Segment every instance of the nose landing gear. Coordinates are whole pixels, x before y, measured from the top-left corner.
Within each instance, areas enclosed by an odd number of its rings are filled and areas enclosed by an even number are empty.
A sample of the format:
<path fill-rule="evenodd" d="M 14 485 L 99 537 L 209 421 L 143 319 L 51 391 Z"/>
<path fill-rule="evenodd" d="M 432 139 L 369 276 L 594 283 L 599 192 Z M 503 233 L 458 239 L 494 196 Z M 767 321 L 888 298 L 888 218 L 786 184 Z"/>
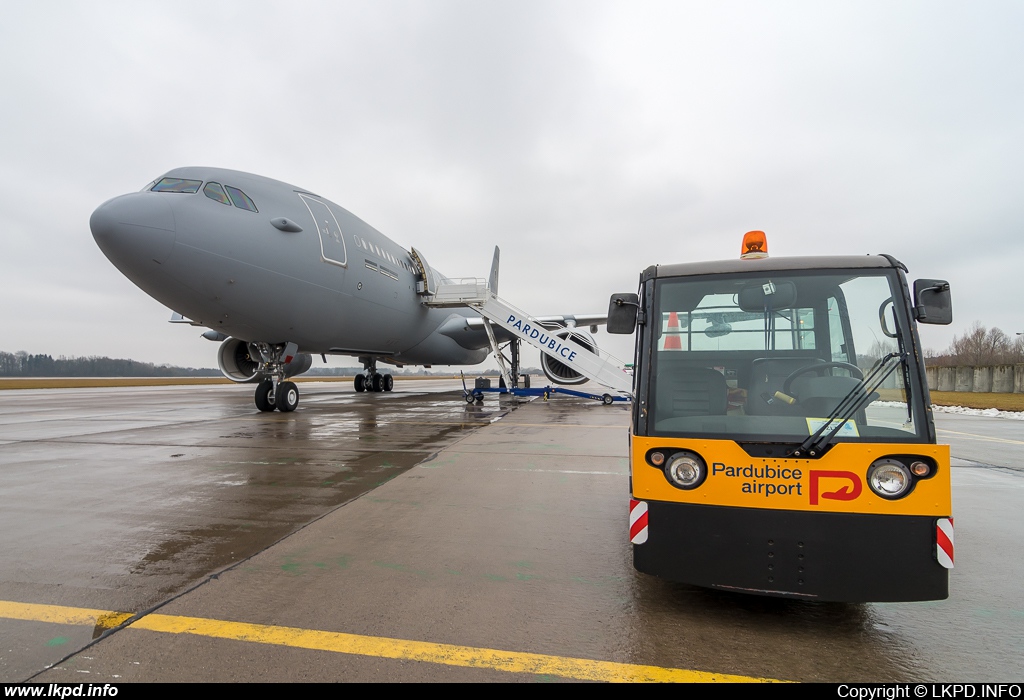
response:
<path fill-rule="evenodd" d="M 293 343 L 282 344 L 250 343 L 249 348 L 250 357 L 259 357 L 259 372 L 264 378 L 258 383 L 254 397 L 255 406 L 262 412 L 271 412 L 276 409 L 282 412 L 291 412 L 297 408 L 299 401 L 299 390 L 294 382 L 286 381 L 285 366 L 297 353 L 297 346 Z"/>

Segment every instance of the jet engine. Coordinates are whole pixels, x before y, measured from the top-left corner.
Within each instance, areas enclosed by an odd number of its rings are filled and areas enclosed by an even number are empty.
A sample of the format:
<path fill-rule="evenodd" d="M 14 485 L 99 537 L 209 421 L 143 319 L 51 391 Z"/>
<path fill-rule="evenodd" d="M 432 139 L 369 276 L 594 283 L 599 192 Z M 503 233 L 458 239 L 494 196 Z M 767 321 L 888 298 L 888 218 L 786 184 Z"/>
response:
<path fill-rule="evenodd" d="M 541 369 L 549 380 L 557 384 L 568 385 L 585 383 L 588 379 L 565 364 L 545 353 L 541 353 Z M 575 342 L 594 354 L 598 353 L 596 341 L 589 334 L 575 329 L 566 329 L 549 334 L 560 339 L 570 338 Z"/>
<path fill-rule="evenodd" d="M 244 341 L 229 337 L 222 343 L 218 352 L 218 364 L 223 375 L 234 382 L 245 383 L 258 382 L 262 378 L 258 372 L 259 362 L 250 352 L 248 344 Z M 292 377 L 303 373 L 310 369 L 312 362 L 312 356 L 306 353 L 299 353 L 285 367 L 285 377 Z"/>
<path fill-rule="evenodd" d="M 298 353 L 285 367 L 285 374 L 286 378 L 294 377 L 307 371 L 312 367 L 312 356 L 307 353 Z"/>

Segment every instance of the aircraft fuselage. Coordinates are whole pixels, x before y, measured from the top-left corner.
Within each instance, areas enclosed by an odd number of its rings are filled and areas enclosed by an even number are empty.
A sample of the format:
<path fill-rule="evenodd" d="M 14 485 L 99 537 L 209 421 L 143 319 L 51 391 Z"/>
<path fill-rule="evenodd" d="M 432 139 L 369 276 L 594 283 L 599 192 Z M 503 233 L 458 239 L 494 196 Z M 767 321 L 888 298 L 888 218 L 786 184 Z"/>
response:
<path fill-rule="evenodd" d="M 407 251 L 345 209 L 304 189 L 252 174 L 214 168 L 188 167 L 170 171 L 142 191 L 113 198 L 96 209 L 89 223 L 97 243 L 116 267 L 150 296 L 198 324 L 246 342 L 295 343 L 301 352 L 369 356 L 400 364 L 477 364 L 487 356 L 485 334 L 467 327 L 464 318 L 476 316 L 469 310 L 424 307 L 416 290 L 420 272 Z"/>

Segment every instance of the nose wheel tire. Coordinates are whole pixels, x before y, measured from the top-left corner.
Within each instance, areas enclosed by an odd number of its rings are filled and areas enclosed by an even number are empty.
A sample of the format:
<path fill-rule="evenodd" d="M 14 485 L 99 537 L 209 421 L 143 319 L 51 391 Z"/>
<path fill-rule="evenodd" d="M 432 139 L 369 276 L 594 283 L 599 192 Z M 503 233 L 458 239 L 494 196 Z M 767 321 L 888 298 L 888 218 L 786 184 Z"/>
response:
<path fill-rule="evenodd" d="M 254 399 L 256 407 L 262 412 L 271 412 L 275 410 L 275 404 L 270 400 L 270 396 L 272 389 L 272 382 L 269 380 L 263 380 L 257 386 Z"/>
<path fill-rule="evenodd" d="M 275 404 L 277 409 L 282 412 L 289 412 L 293 411 L 297 408 L 299 401 L 299 392 L 295 383 L 291 382 L 279 382 L 275 400 Z"/>

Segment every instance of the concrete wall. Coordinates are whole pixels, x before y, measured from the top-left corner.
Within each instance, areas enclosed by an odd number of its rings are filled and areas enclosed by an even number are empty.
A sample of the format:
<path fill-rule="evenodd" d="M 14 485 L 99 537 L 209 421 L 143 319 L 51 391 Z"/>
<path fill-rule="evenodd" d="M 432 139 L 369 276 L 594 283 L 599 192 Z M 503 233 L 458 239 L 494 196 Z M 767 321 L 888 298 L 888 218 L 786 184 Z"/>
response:
<path fill-rule="evenodd" d="M 973 392 L 974 367 L 964 366 L 955 368 L 954 392 Z"/>
<path fill-rule="evenodd" d="M 1013 365 L 1001 365 L 992 368 L 992 382 L 991 391 L 995 393 L 1012 393 L 1014 390 L 1014 376 L 1015 374 Z"/>
<path fill-rule="evenodd" d="M 974 367 L 973 390 L 975 392 L 983 393 L 992 391 L 992 367 Z"/>
<path fill-rule="evenodd" d="M 954 367 L 927 367 L 926 372 L 929 390 L 936 391 L 1015 393 L 1024 393 L 1024 364 L 981 367 L 966 366 Z"/>

